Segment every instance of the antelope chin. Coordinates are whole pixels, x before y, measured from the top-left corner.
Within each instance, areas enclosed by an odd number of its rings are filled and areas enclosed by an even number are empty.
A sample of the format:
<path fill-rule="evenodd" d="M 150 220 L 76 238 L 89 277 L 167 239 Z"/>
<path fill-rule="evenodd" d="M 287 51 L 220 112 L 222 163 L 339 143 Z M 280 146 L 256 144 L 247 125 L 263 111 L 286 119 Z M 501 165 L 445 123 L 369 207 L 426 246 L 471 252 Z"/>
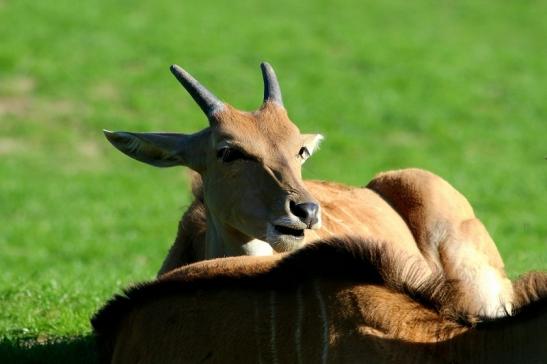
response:
<path fill-rule="evenodd" d="M 303 246 L 304 239 L 304 229 L 301 229 L 290 227 L 283 225 L 268 224 L 266 237 L 266 241 L 270 244 L 275 251 L 279 253 L 293 251 Z"/>

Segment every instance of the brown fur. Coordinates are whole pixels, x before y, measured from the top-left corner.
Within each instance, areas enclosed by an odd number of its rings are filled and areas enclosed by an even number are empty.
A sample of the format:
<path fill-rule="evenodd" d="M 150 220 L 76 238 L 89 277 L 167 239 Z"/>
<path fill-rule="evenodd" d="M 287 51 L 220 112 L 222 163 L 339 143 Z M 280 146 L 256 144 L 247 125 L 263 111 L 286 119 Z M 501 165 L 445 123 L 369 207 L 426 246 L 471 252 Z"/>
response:
<path fill-rule="evenodd" d="M 370 240 L 380 239 L 392 242 L 394 252 L 399 250 L 412 254 L 419 253 L 412 236 L 405 223 L 395 211 L 371 189 L 354 188 L 337 183 L 322 181 L 304 181 L 305 188 L 315 195 L 319 201 L 322 208 L 322 228 L 317 231 L 306 231 L 306 242 L 338 235 L 357 235 Z M 159 272 L 160 275 L 182 265 L 206 259 L 204 255 L 196 257 L 195 252 L 203 249 L 207 225 L 206 215 L 202 212 L 207 209 L 201 194 L 202 190 L 194 184 L 195 200 L 179 223 L 179 230 L 175 241 Z"/>
<path fill-rule="evenodd" d="M 242 255 L 266 255 L 289 252 L 317 239 L 346 234 L 360 237 L 364 241 L 386 241 L 392 254 L 405 256 L 412 260 L 421 280 L 427 280 L 431 274 L 442 274 L 467 288 L 465 301 L 476 303 L 466 306 L 470 314 L 483 314 L 493 317 L 509 313 L 512 305 L 512 287 L 504 272 L 503 263 L 494 243 L 465 198 L 448 183 L 434 174 L 418 169 L 392 171 L 379 175 L 365 188 L 356 188 L 328 182 L 301 180 L 301 166 L 317 147 L 321 137 L 316 134 L 303 134 L 290 119 L 283 105 L 278 82 L 270 65 L 262 64 L 265 83 L 265 97 L 262 106 L 254 112 L 240 111 L 216 98 L 186 72 L 176 65 L 170 69 L 208 116 L 209 126 L 195 134 L 159 133 L 105 132 L 106 137 L 122 152 L 140 161 L 161 167 L 184 165 L 200 174 L 203 197 L 194 202 L 179 224 L 179 235 L 162 266 L 160 274 L 185 264 L 205 259 Z"/>
<path fill-rule="evenodd" d="M 547 273 L 543 272 L 529 272 L 518 279 L 513 283 L 514 289 L 514 305 L 517 310 L 522 310 L 527 306 L 534 302 L 540 302 L 547 297 Z"/>
<path fill-rule="evenodd" d="M 92 320 L 103 362 L 108 363 L 159 362 L 163 363 L 228 362 L 355 362 L 396 363 L 401 362 L 426 363 L 487 363 L 534 362 L 546 354 L 545 346 L 540 344 L 545 338 L 544 326 L 547 322 L 547 273 L 531 273 L 515 282 L 516 305 L 514 316 L 495 320 L 463 315 L 453 303 L 460 295 L 460 286 L 437 275 L 416 285 L 408 283 L 418 278 L 411 262 L 396 254 L 385 254 L 391 248 L 382 242 L 365 242 L 356 238 L 340 238 L 317 242 L 291 254 L 266 257 L 232 257 L 201 262 L 177 269 L 152 282 L 136 286 L 115 297 Z M 323 318 L 327 318 L 326 332 L 323 324 Z"/>
<path fill-rule="evenodd" d="M 179 222 L 177 237 L 177 241 L 183 241 L 187 244 L 174 244 L 169 250 L 168 257 L 178 257 L 176 265 L 183 265 L 202 260 L 205 255 L 205 235 L 207 226 L 206 223 L 206 212 L 204 203 L 197 197 L 192 203 L 184 214 Z M 169 271 L 173 263 L 166 259 L 163 263 L 160 272 L 165 272 Z"/>
<path fill-rule="evenodd" d="M 441 246 L 451 240 L 462 240 L 473 241 L 474 247 L 488 258 L 488 264 L 503 271 L 504 265 L 494 243 L 479 220 L 477 219 L 471 206 L 465 197 L 444 180 L 430 172 L 418 169 L 405 169 L 396 171 L 384 172 L 375 177 L 367 186 L 381 195 L 403 218 L 409 227 L 422 253 L 432 263 L 447 264 L 442 260 L 446 259 L 439 250 Z"/>
<path fill-rule="evenodd" d="M 418 169 L 406 169 L 382 173 L 375 177 L 367 186 L 378 193 L 402 216 L 412 233 L 421 252 L 431 266 L 444 272 L 448 279 L 458 280 L 466 286 L 465 293 L 469 302 L 474 300 L 475 304 L 471 312 L 483 309 L 492 316 L 501 315 L 506 311 L 510 311 L 512 303 L 512 286 L 505 273 L 503 261 L 494 242 L 480 220 L 476 217 L 472 208 L 466 198 L 443 179 L 430 172 Z M 489 300 L 491 307 L 484 307 Z"/>
<path fill-rule="evenodd" d="M 459 290 L 466 296 L 466 301 L 476 303 L 467 307 L 470 314 L 477 313 L 479 309 L 484 310 L 483 314 L 491 316 L 501 316 L 510 311 L 512 304 L 512 286 L 505 273 L 502 260 L 493 241 L 486 230 L 475 216 L 473 210 L 466 199 L 443 179 L 429 172 L 417 169 L 407 169 L 382 173 L 371 181 L 366 188 L 355 188 L 336 183 L 320 181 L 304 181 L 304 186 L 321 204 L 323 221 L 321 230 L 306 231 L 306 242 L 342 234 L 359 236 L 368 241 L 381 240 L 389 242 L 393 252 L 406 254 L 420 266 L 424 279 L 433 271 L 444 273 L 446 277 L 465 285 L 467 290 Z M 203 210 L 206 206 L 200 203 L 201 199 L 198 194 L 194 203 L 195 211 L 191 207 L 181 221 L 177 238 L 164 262 L 159 275 L 182 265 L 205 259 L 205 255 L 194 255 L 204 246 L 207 222 Z M 186 251 L 182 247 L 193 247 Z"/>

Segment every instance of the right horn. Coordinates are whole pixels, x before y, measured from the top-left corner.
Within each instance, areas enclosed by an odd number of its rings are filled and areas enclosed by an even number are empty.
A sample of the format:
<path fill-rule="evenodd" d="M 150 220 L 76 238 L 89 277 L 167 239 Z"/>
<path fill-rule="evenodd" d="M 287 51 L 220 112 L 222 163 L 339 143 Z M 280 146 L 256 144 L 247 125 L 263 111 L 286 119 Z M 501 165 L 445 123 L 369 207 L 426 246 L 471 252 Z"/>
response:
<path fill-rule="evenodd" d="M 210 116 L 224 107 L 224 103 L 202 85 L 186 71 L 177 65 L 172 65 L 170 69 L 172 73 L 192 97 L 207 116 Z"/>
<path fill-rule="evenodd" d="M 283 106 L 283 102 L 280 87 L 275 72 L 270 64 L 266 62 L 261 62 L 261 67 L 264 83 L 264 102 L 271 101 L 278 103 L 281 106 Z"/>

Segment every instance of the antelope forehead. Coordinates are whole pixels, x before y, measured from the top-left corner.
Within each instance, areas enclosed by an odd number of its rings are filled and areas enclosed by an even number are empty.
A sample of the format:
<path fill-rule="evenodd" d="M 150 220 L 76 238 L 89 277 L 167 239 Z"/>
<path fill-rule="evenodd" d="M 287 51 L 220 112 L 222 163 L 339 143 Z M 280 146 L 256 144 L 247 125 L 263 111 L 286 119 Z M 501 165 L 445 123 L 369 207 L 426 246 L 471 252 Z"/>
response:
<path fill-rule="evenodd" d="M 225 147 L 235 147 L 254 154 L 258 153 L 260 155 L 264 153 L 272 154 L 284 154 L 288 152 L 295 155 L 301 145 L 301 137 L 299 133 L 290 134 L 267 133 L 254 130 L 241 130 L 236 132 L 218 132 L 213 139 L 213 147 L 217 149 Z"/>
<path fill-rule="evenodd" d="M 268 107 L 254 113 L 248 113 L 233 109 L 230 113 L 223 114 L 219 123 L 214 126 L 215 132 L 220 139 L 233 140 L 242 144 L 253 143 L 273 144 L 298 143 L 300 139 L 300 131 L 296 125 L 287 117 L 285 111 L 281 113 Z"/>

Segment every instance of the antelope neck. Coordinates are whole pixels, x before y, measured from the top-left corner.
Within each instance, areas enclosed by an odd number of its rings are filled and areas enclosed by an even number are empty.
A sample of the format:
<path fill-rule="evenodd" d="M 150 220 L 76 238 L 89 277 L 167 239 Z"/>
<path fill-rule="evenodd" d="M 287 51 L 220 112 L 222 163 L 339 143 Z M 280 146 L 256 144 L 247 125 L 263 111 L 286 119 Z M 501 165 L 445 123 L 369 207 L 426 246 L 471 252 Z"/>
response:
<path fill-rule="evenodd" d="M 269 244 L 260 240 L 248 236 L 244 234 L 232 227 L 222 223 L 211 214 L 207 213 L 206 248 L 206 259 L 211 259 L 225 256 L 256 255 L 272 255 L 270 246 L 270 253 L 268 254 L 268 250 Z M 261 254 L 254 253 L 259 247 Z"/>

